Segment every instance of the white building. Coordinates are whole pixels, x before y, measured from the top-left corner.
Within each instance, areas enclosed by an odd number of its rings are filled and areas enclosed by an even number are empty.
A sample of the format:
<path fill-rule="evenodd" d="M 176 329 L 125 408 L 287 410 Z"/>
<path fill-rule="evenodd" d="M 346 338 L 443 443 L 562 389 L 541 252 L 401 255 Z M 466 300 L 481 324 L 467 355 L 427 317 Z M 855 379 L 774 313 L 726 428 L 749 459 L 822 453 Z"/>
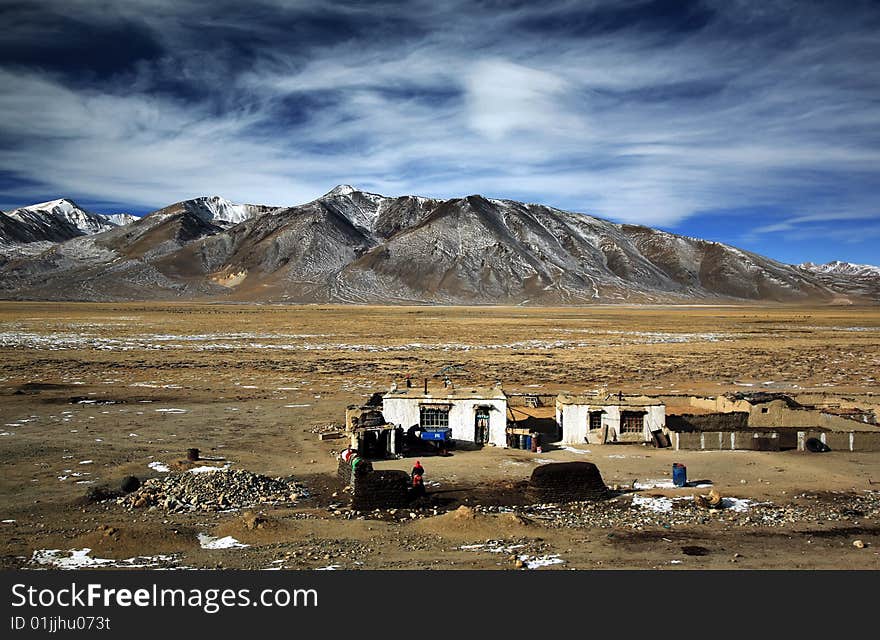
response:
<path fill-rule="evenodd" d="M 618 398 L 618 396 L 582 396 L 561 394 L 556 399 L 556 420 L 561 430 L 561 443 L 570 444 L 599 444 L 617 442 L 646 442 L 652 439 L 652 432 L 656 430 L 665 430 L 665 405 L 656 399 L 643 396 Z"/>
<path fill-rule="evenodd" d="M 500 446 L 506 446 L 507 398 L 500 386 L 492 389 L 448 388 L 407 388 L 390 391 L 384 395 L 382 412 L 386 421 L 408 429 L 413 426 L 426 427 L 451 427 L 453 439 L 481 444 L 491 443 Z"/>

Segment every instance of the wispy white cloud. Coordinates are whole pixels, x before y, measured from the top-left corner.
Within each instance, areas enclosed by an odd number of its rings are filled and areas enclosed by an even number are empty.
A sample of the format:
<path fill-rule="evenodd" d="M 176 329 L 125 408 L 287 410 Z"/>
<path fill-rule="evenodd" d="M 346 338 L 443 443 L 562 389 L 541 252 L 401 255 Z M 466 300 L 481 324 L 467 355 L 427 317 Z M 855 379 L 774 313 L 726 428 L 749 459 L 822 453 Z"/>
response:
<path fill-rule="evenodd" d="M 197 12 L 193 5 L 156 0 L 126 3 L 46 3 L 89 21 L 138 23 L 161 47 L 163 55 L 134 61 L 126 73 L 92 79 L 86 69 L 48 71 L 38 65 L 0 64 L 0 142 L 0 169 L 22 180 L 40 183 L 42 192 L 141 206 L 160 206 L 181 198 L 217 192 L 233 200 L 277 204 L 307 201 L 343 181 L 390 194 L 413 193 L 446 198 L 475 193 L 537 201 L 629 222 L 669 226 L 706 211 L 760 206 L 776 212 L 754 234 L 782 233 L 830 220 L 856 221 L 874 216 L 880 182 L 880 128 L 877 18 L 870 8 L 844 17 L 812 4 L 793 13 L 786 4 L 725 3 L 705 10 L 696 3 L 681 3 L 681 24 L 651 14 L 651 3 L 552 3 L 517 7 L 419 3 L 396 9 L 351 4 L 257 2 L 246 21 L 235 9 Z M 28 194 L 7 186 L 0 207 L 21 204 Z"/>

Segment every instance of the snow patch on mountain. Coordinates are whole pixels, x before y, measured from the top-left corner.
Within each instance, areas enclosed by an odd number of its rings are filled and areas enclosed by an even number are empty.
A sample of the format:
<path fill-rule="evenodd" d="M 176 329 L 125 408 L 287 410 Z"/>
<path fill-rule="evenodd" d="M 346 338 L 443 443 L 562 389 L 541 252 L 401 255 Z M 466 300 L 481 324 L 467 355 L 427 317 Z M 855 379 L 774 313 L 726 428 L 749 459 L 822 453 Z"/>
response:
<path fill-rule="evenodd" d="M 17 244 L 31 244 L 45 242 L 59 242 L 82 236 L 96 234 L 129 224 L 138 218 L 126 213 L 105 215 L 90 212 L 84 209 L 71 200 L 63 198 L 18 208 L 0 216 L 0 242 L 6 245 Z"/>
<path fill-rule="evenodd" d="M 864 277 L 880 277 L 880 267 L 873 265 L 852 263 L 840 261 L 834 261 L 823 264 L 817 264 L 810 262 L 803 263 L 797 266 L 803 269 L 817 273 L 837 275 Z"/>
<path fill-rule="evenodd" d="M 317 200 L 329 207 L 344 217 L 357 227 L 369 231 L 374 230 L 377 221 L 384 208 L 395 199 L 376 194 L 360 191 L 349 185 L 343 184 L 337 186 Z"/>
<path fill-rule="evenodd" d="M 182 203 L 185 209 L 205 221 L 215 223 L 228 223 L 228 225 L 234 225 L 257 216 L 269 209 L 263 206 L 247 204 L 235 204 L 224 198 L 216 195 L 196 198 Z"/>
<path fill-rule="evenodd" d="M 102 216 L 88 212 L 83 209 L 68 199 L 59 199 L 51 201 L 32 205 L 17 209 L 8 213 L 10 217 L 24 224 L 40 226 L 52 225 L 60 222 L 71 226 L 83 235 L 87 235 L 107 230 L 117 225 L 111 223 Z"/>
<path fill-rule="evenodd" d="M 110 223 L 116 226 L 124 226 L 140 219 L 139 217 L 131 214 L 123 213 L 119 213 L 117 214 L 98 214 Z"/>

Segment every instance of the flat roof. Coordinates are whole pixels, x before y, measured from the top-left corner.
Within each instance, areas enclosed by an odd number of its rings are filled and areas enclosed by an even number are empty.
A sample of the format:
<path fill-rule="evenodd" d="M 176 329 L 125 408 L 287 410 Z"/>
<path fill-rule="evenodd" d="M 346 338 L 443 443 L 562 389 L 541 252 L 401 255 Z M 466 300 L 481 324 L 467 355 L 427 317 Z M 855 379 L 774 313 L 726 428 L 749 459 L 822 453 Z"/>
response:
<path fill-rule="evenodd" d="M 506 400 L 506 396 L 501 388 L 475 388 L 465 387 L 459 388 L 429 387 L 426 394 L 422 385 L 409 388 L 403 388 L 385 393 L 382 399 L 413 399 L 436 400 L 463 400 L 467 399 L 486 400 Z"/>
<path fill-rule="evenodd" d="M 557 398 L 557 403 L 565 405 L 579 405 L 598 406 L 605 407 L 610 406 L 631 407 L 664 406 L 664 403 L 660 399 L 643 396 L 625 396 L 620 401 L 615 393 L 609 396 L 589 395 L 561 394 Z"/>

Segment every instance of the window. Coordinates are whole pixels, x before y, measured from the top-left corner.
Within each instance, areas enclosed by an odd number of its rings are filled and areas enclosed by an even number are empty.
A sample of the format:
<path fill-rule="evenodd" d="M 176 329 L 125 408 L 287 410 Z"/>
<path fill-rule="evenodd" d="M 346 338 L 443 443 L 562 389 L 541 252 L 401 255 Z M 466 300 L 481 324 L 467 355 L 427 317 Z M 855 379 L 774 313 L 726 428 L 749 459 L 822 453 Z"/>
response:
<path fill-rule="evenodd" d="M 602 425 L 601 421 L 602 411 L 594 411 L 589 413 L 589 430 L 601 429 Z"/>
<path fill-rule="evenodd" d="M 761 413 L 764 414 L 768 413 L 769 410 L 768 407 L 762 407 L 761 409 Z"/>
<path fill-rule="evenodd" d="M 449 409 L 436 408 L 432 407 L 420 407 L 420 427 L 424 428 L 435 427 L 449 427 Z"/>
<path fill-rule="evenodd" d="M 623 411 L 621 418 L 621 433 L 643 433 L 644 425 L 644 414 L 642 413 L 631 412 Z"/>

